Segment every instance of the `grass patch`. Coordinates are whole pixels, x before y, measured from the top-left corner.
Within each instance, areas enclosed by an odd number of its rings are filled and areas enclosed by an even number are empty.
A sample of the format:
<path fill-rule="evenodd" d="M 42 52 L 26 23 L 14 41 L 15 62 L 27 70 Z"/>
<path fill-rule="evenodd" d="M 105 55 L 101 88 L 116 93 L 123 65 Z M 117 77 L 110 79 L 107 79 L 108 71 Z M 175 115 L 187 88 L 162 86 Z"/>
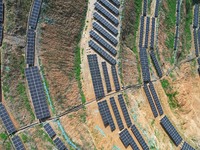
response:
<path fill-rule="evenodd" d="M 8 136 L 6 133 L 0 133 L 0 139 L 5 140 L 3 141 L 7 140 Z"/>
<path fill-rule="evenodd" d="M 87 6 L 83 14 L 84 17 L 83 18 L 81 21 L 81 26 L 79 34 L 76 39 L 77 43 L 77 45 L 75 49 L 75 60 L 74 65 L 75 63 L 74 67 L 76 80 L 78 81 L 78 83 L 79 91 L 81 96 L 82 104 L 85 104 L 86 100 L 85 96 L 82 89 L 81 77 L 80 73 L 81 75 L 81 66 L 80 68 L 81 60 L 81 52 L 84 52 L 80 49 L 80 45 L 79 45 L 81 38 L 82 33 L 84 29 L 85 24 L 86 16 L 88 5 Z M 86 1 L 87 3 L 89 2 L 87 1 Z"/>
<path fill-rule="evenodd" d="M 53 145 L 54 145 L 52 140 L 48 135 L 48 134 L 41 129 L 38 129 L 36 132 L 36 136 L 40 137 L 41 139 L 52 144 Z"/>
<path fill-rule="evenodd" d="M 22 99 L 28 112 L 30 113 L 31 117 L 31 123 L 35 118 L 35 116 L 33 112 L 28 98 L 26 92 L 26 88 L 24 84 L 25 83 L 20 82 L 17 86 L 17 90 L 16 88 L 17 92 L 17 94 L 20 95 L 21 101 Z"/>
<path fill-rule="evenodd" d="M 26 134 L 22 134 L 21 136 L 23 143 L 25 143 L 29 142 L 29 139 L 27 135 Z"/>
<path fill-rule="evenodd" d="M 180 108 L 180 106 L 177 100 L 176 101 L 176 96 L 178 93 L 176 90 L 174 93 L 173 89 L 169 83 L 168 80 L 164 79 L 162 81 L 161 79 L 161 84 L 168 98 L 168 102 L 171 109 L 173 110 L 177 108 Z"/>

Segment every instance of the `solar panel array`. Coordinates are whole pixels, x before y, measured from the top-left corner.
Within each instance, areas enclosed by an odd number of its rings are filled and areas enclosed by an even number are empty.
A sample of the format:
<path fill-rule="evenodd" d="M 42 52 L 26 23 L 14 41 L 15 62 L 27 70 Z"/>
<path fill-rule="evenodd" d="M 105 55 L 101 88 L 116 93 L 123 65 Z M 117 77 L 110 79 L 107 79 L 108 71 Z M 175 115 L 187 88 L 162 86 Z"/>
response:
<path fill-rule="evenodd" d="M 33 104 L 35 112 L 37 119 L 44 119 L 50 117 L 50 114 L 46 100 L 46 96 L 45 94 L 43 85 L 41 79 L 38 67 L 36 66 L 34 67 L 26 68 L 25 71 L 25 75 L 28 82 L 28 86 L 30 91 L 31 97 Z"/>
<path fill-rule="evenodd" d="M 105 81 L 107 90 L 108 93 L 112 91 L 111 87 L 110 80 L 107 67 L 106 62 L 102 62 L 102 65 L 104 76 Z"/>
<path fill-rule="evenodd" d="M 177 7 L 176 12 L 180 12 L 180 0 L 177 0 Z"/>
<path fill-rule="evenodd" d="M 117 39 L 110 34 L 102 27 L 96 22 L 93 22 L 93 28 L 105 38 L 113 45 L 116 46 L 118 43 Z"/>
<path fill-rule="evenodd" d="M 99 4 L 100 3 L 105 7 L 116 16 L 120 15 L 119 14 L 119 10 L 109 2 L 106 0 L 98 0 Z"/>
<path fill-rule="evenodd" d="M 44 125 L 44 129 L 45 129 L 49 136 L 49 137 L 53 139 L 53 138 L 56 134 L 54 130 L 52 128 L 49 123 L 48 123 Z"/>
<path fill-rule="evenodd" d="M 32 29 L 28 29 L 27 37 L 27 41 L 26 54 L 26 63 L 30 65 L 34 66 L 35 52 L 35 31 Z"/>
<path fill-rule="evenodd" d="M 140 56 L 140 60 L 142 71 L 143 81 L 145 82 L 149 82 L 150 80 L 150 74 L 149 70 L 148 61 L 147 55 L 146 48 L 140 48 L 140 54 L 139 52 Z"/>
<path fill-rule="evenodd" d="M 116 120 L 120 131 L 121 130 L 124 128 L 123 122 L 122 122 L 120 114 L 117 106 L 115 101 L 114 97 L 111 97 L 110 99 L 110 103 L 112 107 L 112 109 L 114 113 Z"/>
<path fill-rule="evenodd" d="M 151 50 L 150 53 L 151 59 L 153 63 L 157 73 L 158 77 L 161 78 L 162 76 L 162 72 L 159 64 L 157 59 L 153 50 Z"/>
<path fill-rule="evenodd" d="M 143 16 L 146 16 L 147 12 L 147 0 L 144 0 L 143 3 Z"/>
<path fill-rule="evenodd" d="M 197 60 L 199 67 L 200 65 L 200 58 L 198 58 Z"/>
<path fill-rule="evenodd" d="M 150 17 L 147 17 L 146 20 L 146 29 L 145 42 L 145 47 L 148 48 L 149 34 L 150 21 Z"/>
<path fill-rule="evenodd" d="M 110 53 L 114 56 L 116 56 L 117 52 L 115 48 L 114 48 L 107 42 L 102 38 L 95 32 L 92 30 L 90 32 L 90 36 L 96 41 Z"/>
<path fill-rule="evenodd" d="M 0 24 L 0 46 L 2 46 L 3 38 L 3 25 Z"/>
<path fill-rule="evenodd" d="M 160 115 L 163 115 L 163 111 L 162 107 L 160 103 L 160 101 L 155 90 L 154 86 L 152 82 L 149 83 L 149 88 L 154 99 L 154 101 L 156 105 L 158 111 Z"/>
<path fill-rule="evenodd" d="M 152 22 L 151 33 L 151 37 L 150 48 L 153 49 L 154 49 L 154 41 L 155 27 L 155 18 L 152 18 Z"/>
<path fill-rule="evenodd" d="M 64 144 L 61 140 L 61 139 L 57 137 L 54 141 L 53 141 L 56 146 L 58 149 L 59 150 L 67 150 L 66 146 Z"/>
<path fill-rule="evenodd" d="M 109 109 L 108 105 L 106 100 L 99 102 L 98 105 L 99 110 L 104 124 L 104 126 L 106 126 L 110 125 L 111 131 L 114 131 L 116 129 L 115 126 L 114 122 Z"/>
<path fill-rule="evenodd" d="M 186 142 L 184 142 L 182 147 L 181 150 L 196 150 Z"/>
<path fill-rule="evenodd" d="M 160 0 L 156 0 L 155 13 L 155 17 L 158 17 L 159 7 Z"/>
<path fill-rule="evenodd" d="M 140 19 L 140 36 L 139 43 L 139 47 L 142 47 L 143 42 L 143 38 L 144 26 L 144 16 L 141 16 Z"/>
<path fill-rule="evenodd" d="M 112 65 L 115 65 L 116 64 L 116 60 L 112 57 L 99 46 L 93 41 L 91 39 L 89 42 L 89 46 L 102 57 Z"/>
<path fill-rule="evenodd" d="M 103 98 L 105 96 L 104 91 L 102 80 L 99 67 L 97 57 L 97 55 L 93 54 L 92 55 L 88 55 L 87 57 L 89 65 L 91 75 L 94 89 L 95 95 L 97 100 Z"/>
<path fill-rule="evenodd" d="M 118 30 L 115 28 L 117 27 L 115 27 L 105 19 L 99 14 L 98 14 L 96 11 L 93 15 L 96 20 L 107 29 L 111 32 L 109 33 L 111 33 L 115 36 L 119 35 L 118 34 Z"/>
<path fill-rule="evenodd" d="M 0 117 L 8 133 L 8 134 L 12 134 L 16 132 L 16 129 L 7 111 L 5 107 L 1 102 L 0 104 Z"/>
<path fill-rule="evenodd" d="M 120 139 L 126 148 L 130 145 L 132 148 L 132 149 L 136 150 L 140 150 L 139 149 L 137 145 L 132 137 L 127 129 L 124 129 L 120 134 L 119 132 Z"/>
<path fill-rule="evenodd" d="M 12 138 L 12 142 L 15 148 L 15 150 L 25 150 L 25 148 L 19 136 L 15 136 Z"/>
<path fill-rule="evenodd" d="M 197 58 L 199 54 L 198 38 L 196 29 L 193 29 L 194 42 L 195 50 L 195 54 Z"/>
<path fill-rule="evenodd" d="M 199 5 L 197 4 L 195 4 L 194 9 L 194 15 L 193 24 L 193 28 L 197 28 L 198 27 L 199 19 Z"/>
<path fill-rule="evenodd" d="M 177 12 L 176 15 L 176 26 L 179 26 L 180 18 L 180 12 Z"/>
<path fill-rule="evenodd" d="M 139 131 L 135 125 L 133 125 L 132 124 L 131 129 L 134 135 L 138 141 L 141 146 L 143 150 L 149 150 L 149 148 L 142 136 Z"/>
<path fill-rule="evenodd" d="M 200 27 L 198 30 L 198 48 L 200 51 Z M 195 54 L 198 55 L 199 55 L 199 53 Z"/>
<path fill-rule="evenodd" d="M 166 132 L 172 140 L 177 147 L 182 141 L 182 138 L 176 130 L 172 124 L 166 116 L 165 116 L 161 119 L 160 123 L 165 130 Z"/>
<path fill-rule="evenodd" d="M 41 0 L 34 0 L 32 9 L 29 20 L 29 26 L 33 29 L 35 30 L 36 29 L 39 16 L 41 6 L 42 2 Z"/>
<path fill-rule="evenodd" d="M 120 7 L 120 4 L 119 0 L 108 0 L 112 3 L 118 8 Z"/>
<path fill-rule="evenodd" d="M 152 111 L 155 118 L 158 116 L 158 112 L 157 111 L 154 103 L 149 90 L 147 84 L 144 84 L 144 90 L 149 103 Z"/>
<path fill-rule="evenodd" d="M 129 128 L 132 124 L 130 117 L 128 113 L 128 111 L 125 103 L 123 97 L 121 93 L 119 96 L 118 94 L 118 99 L 122 112 L 126 122 L 126 123 Z"/>
<path fill-rule="evenodd" d="M 4 4 L 3 6 L 3 2 L 4 1 L 0 0 L 0 23 L 3 24 L 4 20 L 4 6 L 3 8 Z"/>
<path fill-rule="evenodd" d="M 111 66 L 112 75 L 114 82 L 116 92 L 117 91 L 121 90 L 120 89 L 120 86 L 118 77 L 116 69 L 117 68 L 113 65 L 114 66 Z"/>
<path fill-rule="evenodd" d="M 118 26 L 119 22 L 117 18 L 115 17 L 102 6 L 98 3 L 96 1 L 95 5 L 95 9 L 99 12 L 111 22 L 116 26 Z"/>

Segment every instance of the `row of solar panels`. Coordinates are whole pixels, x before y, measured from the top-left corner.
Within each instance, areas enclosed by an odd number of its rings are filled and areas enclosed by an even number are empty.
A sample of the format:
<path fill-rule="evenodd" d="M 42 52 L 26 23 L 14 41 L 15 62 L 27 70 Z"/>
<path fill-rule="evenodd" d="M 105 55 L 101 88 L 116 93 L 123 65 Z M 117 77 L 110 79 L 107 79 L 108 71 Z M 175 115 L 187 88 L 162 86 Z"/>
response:
<path fill-rule="evenodd" d="M 4 5 L 2 0 L 0 0 L 0 46 L 2 46 L 3 38 L 3 29 L 4 15 Z"/>
<path fill-rule="evenodd" d="M 96 54 L 90 54 L 92 55 L 88 55 L 87 57 L 90 70 L 91 78 L 92 76 L 92 81 L 94 89 L 96 99 L 98 100 L 104 97 L 105 97 L 105 95 L 103 85 L 102 79 L 99 67 L 97 56 Z M 109 76 L 107 67 L 106 62 L 102 62 L 102 68 L 104 76 L 104 79 L 108 94 L 112 89 L 111 88 L 110 78 Z M 119 91 L 120 89 L 120 85 L 117 73 L 116 67 L 113 64 L 111 67 L 112 76 L 115 88 L 115 91 Z"/>
<path fill-rule="evenodd" d="M 132 149 L 137 150 L 139 150 L 139 148 L 131 135 L 127 129 L 125 129 L 120 133 L 119 134 L 120 138 L 122 142 L 126 148 L 130 145 Z M 143 150 L 149 150 L 149 148 L 144 139 L 135 125 L 132 125 L 131 128 L 132 133 L 133 133 L 141 147 L 142 147 Z"/>
<path fill-rule="evenodd" d="M 118 8 L 117 8 L 112 4 L 108 1 L 106 0 L 96 0 L 100 3 L 111 12 L 112 12 L 113 15 L 118 16 L 119 15 L 119 11 Z"/>
<path fill-rule="evenodd" d="M 29 23 L 28 26 L 35 30 L 37 26 L 38 21 L 41 7 L 42 3 L 42 0 L 34 0 L 33 3 L 32 8 L 29 19 Z"/>
<path fill-rule="evenodd" d="M 150 75 L 148 63 L 148 59 L 147 55 L 146 48 L 140 48 L 140 53 L 139 51 L 140 56 L 140 60 L 142 71 L 143 82 L 149 82 L 150 80 Z"/>
<path fill-rule="evenodd" d="M 196 28 L 193 29 L 194 45 L 195 46 L 195 54 L 197 58 L 199 56 L 199 48 L 200 48 L 200 45 L 199 45 L 200 44 L 200 29 L 198 29 L 198 31 L 197 30 Z M 198 32 L 198 33 L 197 33 Z"/>
<path fill-rule="evenodd" d="M 161 78 L 162 76 L 162 72 L 159 64 L 157 59 L 153 50 L 151 50 L 150 53 L 151 59 L 156 70 L 158 77 Z"/>
<path fill-rule="evenodd" d="M 25 75 L 28 83 L 28 87 L 30 92 L 31 98 L 35 112 L 37 119 L 45 119 L 50 117 L 50 113 L 47 102 L 46 101 L 46 97 L 42 81 L 40 75 L 39 70 L 37 66 L 33 67 L 30 67 L 25 69 Z"/>
<path fill-rule="evenodd" d="M 161 126 L 163 127 L 165 131 L 171 139 L 176 146 L 180 145 L 180 144 L 183 140 L 182 138 L 173 125 L 167 117 L 168 116 L 164 116 L 160 121 Z M 186 142 L 184 142 L 182 147 L 181 150 L 196 150 Z"/>
<path fill-rule="evenodd" d="M 49 123 L 48 123 L 44 125 L 44 128 L 47 133 L 52 140 L 56 135 L 55 131 L 53 129 L 50 125 Z M 67 148 L 59 137 L 58 137 L 54 140 L 53 141 L 54 143 L 58 149 L 59 150 L 67 150 Z"/>
<path fill-rule="evenodd" d="M 152 82 L 149 83 L 149 89 L 147 84 L 144 84 L 144 91 L 146 95 L 148 101 L 150 105 L 152 111 L 155 118 L 159 115 L 158 114 L 159 111 L 160 116 L 163 115 L 163 111 L 162 107 L 160 103 L 160 101 L 158 97 L 155 89 Z M 157 107 L 157 110 L 156 109 Z M 157 111 L 158 110 L 158 112 Z"/>
<path fill-rule="evenodd" d="M 198 28 L 199 20 L 199 4 L 195 4 L 194 9 L 194 15 L 193 24 L 193 28 Z"/>
<path fill-rule="evenodd" d="M 179 26 L 176 26 L 175 36 L 174 45 L 174 50 L 178 49 L 177 48 L 178 41 L 179 37 Z"/>
<path fill-rule="evenodd" d="M 158 17 L 159 7 L 160 0 L 156 0 L 155 13 L 155 17 Z"/>
<path fill-rule="evenodd" d="M 143 43 L 143 39 L 144 25 L 144 16 L 141 16 L 140 19 L 140 36 L 139 43 L 139 47 L 142 47 Z"/>
<path fill-rule="evenodd" d="M 197 59 L 197 60 L 199 67 L 198 68 L 198 72 L 200 76 L 200 58 Z"/>
<path fill-rule="evenodd" d="M 110 125 L 111 131 L 114 131 L 116 128 L 110 111 L 106 100 L 100 102 L 99 101 L 98 106 L 100 113 L 101 116 L 105 127 L 109 125 Z M 110 99 L 110 103 L 116 120 L 119 130 L 120 130 L 124 129 L 124 125 L 121 118 L 118 107 L 117 106 L 116 102 L 114 98 L 115 97 L 111 97 Z M 130 117 L 128 113 L 128 111 L 123 97 L 121 93 L 119 96 L 118 94 L 118 100 L 120 107 L 122 111 L 123 116 L 127 125 L 127 127 L 130 127 L 132 124 Z"/>
<path fill-rule="evenodd" d="M 150 17 L 147 17 L 146 20 L 146 29 L 145 42 L 145 48 L 148 48 L 149 34 L 150 21 Z"/>

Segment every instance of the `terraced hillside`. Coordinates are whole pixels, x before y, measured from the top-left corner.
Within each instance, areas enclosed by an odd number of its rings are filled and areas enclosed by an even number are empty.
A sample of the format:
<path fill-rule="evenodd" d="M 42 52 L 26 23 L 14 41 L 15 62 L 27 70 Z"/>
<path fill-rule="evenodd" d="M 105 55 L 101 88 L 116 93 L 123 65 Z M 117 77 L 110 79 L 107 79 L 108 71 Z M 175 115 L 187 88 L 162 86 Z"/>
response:
<path fill-rule="evenodd" d="M 0 0 L 0 31 L 4 32 L 0 35 L 1 47 L 1 67 L 2 97 L 0 101 L 0 149 L 11 150 L 17 149 L 38 150 L 121 150 L 141 149 L 150 150 L 189 150 L 200 149 L 199 115 L 200 97 L 199 91 L 200 87 L 199 77 L 200 73 L 200 63 L 199 50 L 200 46 L 199 7 L 200 3 L 196 0 L 113 0 L 29 0 L 25 1 L 9 0 Z"/>

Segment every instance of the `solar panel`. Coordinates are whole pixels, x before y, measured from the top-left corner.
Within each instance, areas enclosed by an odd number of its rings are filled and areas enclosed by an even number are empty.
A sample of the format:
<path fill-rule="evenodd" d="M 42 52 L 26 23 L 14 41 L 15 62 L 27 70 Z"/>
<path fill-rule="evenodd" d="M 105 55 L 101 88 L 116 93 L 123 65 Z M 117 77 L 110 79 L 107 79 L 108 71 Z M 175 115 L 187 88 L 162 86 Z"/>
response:
<path fill-rule="evenodd" d="M 120 4 L 119 0 L 108 0 L 118 8 L 120 7 Z"/>
<path fill-rule="evenodd" d="M 148 48 L 148 45 L 149 33 L 150 21 L 150 17 L 147 17 L 146 20 L 146 29 L 145 42 L 145 47 Z"/>
<path fill-rule="evenodd" d="M 111 67 L 112 75 L 114 82 L 116 92 L 117 91 L 121 90 L 120 89 L 120 86 L 117 73 L 116 68 L 114 65 L 112 66 Z"/>
<path fill-rule="evenodd" d="M 181 149 L 182 150 L 196 150 L 186 142 L 185 141 Z"/>
<path fill-rule="evenodd" d="M 115 27 L 110 23 L 102 16 L 96 12 L 93 14 L 93 15 L 96 20 L 104 27 L 111 33 L 115 36 L 119 35 L 118 34 L 118 30 L 115 28 L 117 27 Z"/>
<path fill-rule="evenodd" d="M 102 62 L 102 65 L 104 76 L 105 81 L 108 94 L 110 92 L 111 92 L 112 89 L 111 88 L 110 80 L 107 68 L 106 62 Z"/>
<path fill-rule="evenodd" d="M 0 105 L 0 116 L 3 123 L 8 133 L 8 134 L 12 134 L 16 132 L 16 129 L 7 111 L 5 107 L 1 102 Z"/>
<path fill-rule="evenodd" d="M 198 27 L 199 19 L 199 6 L 200 5 L 196 4 L 195 4 L 194 8 L 195 6 L 194 11 L 194 15 L 193 24 L 193 28 L 197 28 Z"/>
<path fill-rule="evenodd" d="M 158 17 L 159 7 L 160 0 L 156 0 L 155 13 L 155 17 Z"/>
<path fill-rule="evenodd" d="M 35 31 L 33 29 L 29 29 L 27 35 L 27 40 L 26 55 L 26 63 L 30 65 L 34 66 L 35 54 Z"/>
<path fill-rule="evenodd" d="M 161 119 L 160 123 L 168 135 L 172 140 L 177 147 L 182 141 L 182 138 L 172 124 L 166 116 L 165 116 Z"/>
<path fill-rule="evenodd" d="M 158 115 L 156 108 L 153 102 L 153 100 L 150 94 L 147 84 L 144 84 L 144 90 L 149 103 L 154 116 L 156 118 Z"/>
<path fill-rule="evenodd" d="M 124 129 L 120 134 L 119 132 L 120 139 L 126 148 L 130 145 L 132 148 L 132 149 L 136 150 L 140 150 L 139 149 L 136 143 L 135 142 L 127 129 Z"/>
<path fill-rule="evenodd" d="M 179 28 L 180 27 L 176 26 L 176 31 L 175 38 L 179 38 Z"/>
<path fill-rule="evenodd" d="M 0 2 L 0 23 L 3 24 L 4 20 L 4 6 L 2 0 Z"/>
<path fill-rule="evenodd" d="M 14 136 L 12 139 L 13 144 L 15 148 L 15 150 L 25 150 L 25 148 L 20 138 L 18 137 L 20 136 Z"/>
<path fill-rule="evenodd" d="M 135 125 L 133 125 L 132 124 L 131 129 L 134 135 L 138 141 L 141 146 L 143 150 L 149 150 L 149 148 L 142 136 L 139 131 Z"/>
<path fill-rule="evenodd" d="M 118 94 L 118 99 L 122 112 L 126 122 L 126 123 L 129 128 L 132 124 L 130 117 L 128 113 L 128 111 L 125 103 L 123 97 L 121 93 L 119 96 Z"/>
<path fill-rule="evenodd" d="M 0 46 L 2 46 L 3 38 L 3 27 L 0 23 Z"/>
<path fill-rule="evenodd" d="M 139 47 L 142 47 L 143 42 L 143 38 L 144 26 L 144 16 L 141 16 L 140 19 L 140 36 L 139 43 Z"/>
<path fill-rule="evenodd" d="M 200 27 L 198 30 L 198 48 L 200 51 Z M 197 56 L 198 55 L 199 57 L 199 50 L 198 53 L 197 51 L 195 55 Z"/>
<path fill-rule="evenodd" d="M 200 65 L 200 58 L 198 58 L 197 60 L 199 67 Z"/>
<path fill-rule="evenodd" d="M 150 75 L 148 63 L 148 59 L 147 55 L 146 48 L 140 48 L 140 53 L 139 51 L 140 56 L 140 60 L 142 71 L 142 75 L 144 83 L 145 82 L 149 82 L 150 80 Z"/>
<path fill-rule="evenodd" d="M 25 75 L 28 82 L 28 86 L 30 91 L 31 97 L 33 104 L 35 112 L 37 119 L 44 119 L 50 117 L 50 114 L 46 100 L 46 96 L 45 94 L 43 85 L 41 79 L 38 67 L 36 66 L 34 67 L 26 68 L 25 71 Z"/>
<path fill-rule="evenodd" d="M 95 5 L 95 9 L 105 17 L 112 23 L 116 26 L 118 26 L 119 22 L 117 18 L 115 17 L 102 6 L 98 3 L 96 1 Z"/>
<path fill-rule="evenodd" d="M 87 56 L 90 70 L 91 75 L 92 79 L 92 81 L 94 89 L 95 95 L 97 100 L 103 98 L 105 96 L 104 91 L 102 80 L 99 67 L 97 57 L 97 55 L 93 54 L 91 55 L 89 55 Z"/>
<path fill-rule="evenodd" d="M 111 131 L 114 131 L 116 129 L 115 126 L 114 122 L 109 109 L 108 105 L 106 100 L 100 102 L 99 101 L 98 106 L 100 113 L 101 116 L 105 127 L 109 125 L 110 125 Z"/>
<path fill-rule="evenodd" d="M 179 39 L 175 37 L 174 42 L 174 50 L 178 49 L 177 48 L 178 40 Z"/>
<path fill-rule="evenodd" d="M 39 16 L 41 6 L 42 2 L 41 0 L 34 0 L 32 9 L 29 20 L 29 26 L 33 29 L 35 30 L 36 29 Z"/>
<path fill-rule="evenodd" d="M 114 56 L 116 56 L 117 52 L 115 48 L 114 48 L 107 42 L 102 38 L 95 32 L 92 30 L 90 32 L 90 36 L 98 43 L 110 53 Z"/>
<path fill-rule="evenodd" d="M 147 0 L 144 0 L 143 3 L 143 16 L 146 16 L 147 12 Z"/>
<path fill-rule="evenodd" d="M 49 123 L 48 123 L 44 125 L 44 129 L 45 129 L 49 136 L 50 137 L 53 139 L 53 138 L 56 134 L 54 130 L 52 128 Z"/>
<path fill-rule="evenodd" d="M 194 42 L 195 50 L 195 54 L 197 58 L 199 54 L 198 38 L 196 29 L 193 29 Z"/>
<path fill-rule="evenodd" d="M 180 0 L 177 0 L 177 7 L 176 12 L 180 12 Z"/>
<path fill-rule="evenodd" d="M 116 60 L 112 57 L 99 46 L 93 41 L 91 39 L 89 42 L 89 46 L 102 57 L 108 62 L 112 65 L 115 65 L 116 64 Z"/>
<path fill-rule="evenodd" d="M 155 36 L 154 38 L 155 30 L 155 18 L 152 18 L 152 22 L 151 33 L 151 37 L 150 48 L 153 49 L 154 49 L 154 40 Z"/>
<path fill-rule="evenodd" d="M 56 146 L 58 149 L 59 150 L 67 150 L 66 146 L 64 144 L 61 140 L 61 139 L 57 137 L 54 141 L 53 141 Z"/>
<path fill-rule="evenodd" d="M 152 95 L 154 99 L 154 101 L 158 110 L 159 114 L 162 115 L 163 115 L 163 111 L 162 107 L 160 103 L 160 101 L 157 95 L 156 91 L 152 82 L 150 82 L 149 85 L 150 90 Z"/>
<path fill-rule="evenodd" d="M 98 0 L 99 4 L 100 3 L 105 7 L 112 13 L 116 16 L 120 15 L 119 14 L 119 10 L 109 2 L 106 0 Z"/>
<path fill-rule="evenodd" d="M 114 113 L 116 120 L 120 131 L 121 130 L 124 128 L 123 122 L 122 122 L 120 114 L 115 101 L 114 97 L 111 97 L 110 99 L 110 103 L 112 107 L 112 109 Z"/>
<path fill-rule="evenodd" d="M 176 26 L 179 26 L 180 18 L 180 12 L 177 12 L 176 17 Z"/>
<path fill-rule="evenodd" d="M 158 77 L 161 78 L 162 76 L 162 72 L 160 66 L 156 57 L 153 50 L 151 50 L 150 53 L 151 59 L 153 63 L 157 73 Z"/>
<path fill-rule="evenodd" d="M 99 33 L 113 45 L 115 46 L 119 43 L 118 42 L 115 37 L 114 37 L 110 34 L 102 27 L 96 22 L 93 22 L 93 28 Z"/>

